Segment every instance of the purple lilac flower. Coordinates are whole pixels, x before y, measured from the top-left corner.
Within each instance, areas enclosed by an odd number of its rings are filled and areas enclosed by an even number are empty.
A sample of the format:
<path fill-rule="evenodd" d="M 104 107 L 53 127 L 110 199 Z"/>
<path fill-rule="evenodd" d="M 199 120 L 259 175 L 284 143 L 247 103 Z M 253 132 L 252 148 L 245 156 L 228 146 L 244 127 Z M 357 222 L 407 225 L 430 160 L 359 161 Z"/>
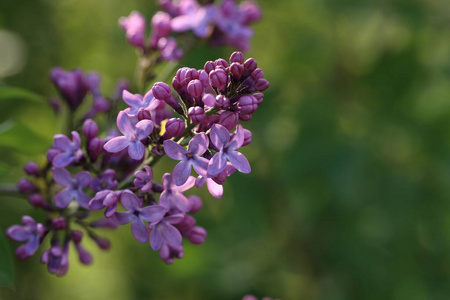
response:
<path fill-rule="evenodd" d="M 131 117 L 136 116 L 140 110 L 144 110 L 151 111 L 157 108 L 160 103 L 160 101 L 154 98 L 152 90 L 148 91 L 143 97 L 139 94 L 132 94 L 126 90 L 124 90 L 122 95 L 124 102 L 131 107 L 124 111 Z"/>
<path fill-rule="evenodd" d="M 143 193 L 146 193 L 150 191 L 152 187 L 153 177 L 153 172 L 150 166 L 144 166 L 144 171 L 137 171 L 135 174 L 135 178 L 134 183 L 135 187 L 139 188 Z"/>
<path fill-rule="evenodd" d="M 31 256 L 35 253 L 38 248 L 40 244 L 40 239 L 44 236 L 45 232 L 45 228 L 42 224 L 38 223 L 31 217 L 27 216 L 23 216 L 22 219 L 23 226 L 17 225 L 12 226 L 7 229 L 6 234 L 9 238 L 15 241 L 22 242 L 27 242 L 16 249 L 16 256 L 22 260 L 27 258 Z"/>
<path fill-rule="evenodd" d="M 126 37 L 129 43 L 137 47 L 145 48 L 145 34 L 146 22 L 144 17 L 138 11 L 132 11 L 128 17 L 120 17 L 119 22 L 120 26 L 124 29 L 126 33 Z"/>
<path fill-rule="evenodd" d="M 91 176 L 89 172 L 85 171 L 79 172 L 73 179 L 70 172 L 65 169 L 61 168 L 52 168 L 54 181 L 65 188 L 55 195 L 55 204 L 58 208 L 63 209 L 67 207 L 74 198 L 78 202 L 80 206 L 84 208 L 88 208 L 88 204 L 91 198 L 81 190 L 88 187 L 90 182 Z"/>
<path fill-rule="evenodd" d="M 196 180 L 196 184 L 195 184 L 198 188 L 203 187 L 206 182 L 209 193 L 216 198 L 221 198 L 223 195 L 223 187 L 222 185 L 217 183 L 211 178 L 203 177 L 204 176 L 199 176 Z"/>
<path fill-rule="evenodd" d="M 158 40 L 157 48 L 160 50 L 162 59 L 169 61 L 177 60 L 181 58 L 183 54 L 183 53 L 182 49 L 178 47 L 178 44 L 175 38 L 171 37 L 163 37 Z"/>
<path fill-rule="evenodd" d="M 118 184 L 117 180 L 115 180 L 116 172 L 112 169 L 107 169 L 102 173 L 100 177 L 95 177 L 91 179 L 90 185 L 91 189 L 95 191 L 96 192 L 103 190 L 112 190 L 116 189 Z"/>
<path fill-rule="evenodd" d="M 191 204 L 188 199 L 183 193 L 185 191 L 191 188 L 195 183 L 195 178 L 191 176 L 183 185 L 177 186 L 173 181 L 173 176 L 169 173 L 165 173 L 162 180 L 163 187 L 164 191 L 160 194 L 159 204 L 166 208 L 168 210 L 173 210 L 181 212 L 187 212 L 191 209 Z"/>
<path fill-rule="evenodd" d="M 171 118 L 166 122 L 164 136 L 163 134 L 164 139 L 169 139 L 175 137 L 181 136 L 183 133 L 185 129 L 185 124 L 182 119 L 178 118 Z"/>
<path fill-rule="evenodd" d="M 108 218 L 112 217 L 116 213 L 118 201 L 122 193 L 122 191 L 103 190 L 96 193 L 95 197 L 90 200 L 88 205 L 91 210 L 99 210 L 107 207 L 104 213 L 105 217 Z"/>
<path fill-rule="evenodd" d="M 24 170 L 27 175 L 34 176 L 38 176 L 40 174 L 40 170 L 38 165 L 35 162 L 31 161 L 29 162 L 27 162 L 24 167 Z"/>
<path fill-rule="evenodd" d="M 43 253 L 41 257 L 41 263 L 47 264 L 47 268 L 49 272 L 58 276 L 63 276 L 67 273 L 69 266 L 68 253 L 69 247 L 69 243 L 67 240 L 64 244 L 64 248 L 62 250 L 57 240 L 56 240 L 53 244 L 51 248 Z"/>
<path fill-rule="evenodd" d="M 53 146 L 51 150 L 55 151 L 56 156 L 55 154 L 51 161 L 54 167 L 63 168 L 73 163 L 78 161 L 82 158 L 83 154 L 80 148 L 81 142 L 80 136 L 77 131 L 72 131 L 72 141 L 70 141 L 68 137 L 62 134 L 58 134 L 54 136 L 54 142 Z"/>
<path fill-rule="evenodd" d="M 80 69 L 75 69 L 72 71 L 66 71 L 59 67 L 56 67 L 51 70 L 50 78 L 53 83 L 61 95 L 68 105 L 71 110 L 76 110 L 83 100 L 89 90 L 89 86 L 83 73 Z"/>
<path fill-rule="evenodd" d="M 208 138 L 205 133 L 200 133 L 193 138 L 189 143 L 187 150 L 177 143 L 171 140 L 164 140 L 164 148 L 167 155 L 174 160 L 180 160 L 181 162 L 176 165 L 173 172 L 173 179 L 176 185 L 179 186 L 183 185 L 188 179 L 191 173 L 192 167 L 200 175 L 207 176 L 208 160 L 202 156 L 208 148 L 209 142 Z"/>
<path fill-rule="evenodd" d="M 165 243 L 161 246 L 159 255 L 162 260 L 167 264 L 171 264 L 174 262 L 174 258 L 181 258 L 184 256 L 183 247 L 181 244 L 173 245 Z"/>
<path fill-rule="evenodd" d="M 167 13 L 160 11 L 153 16 L 151 21 L 152 29 L 150 39 L 150 44 L 152 48 L 157 48 L 158 42 L 161 38 L 169 36 L 171 32 L 171 16 Z"/>
<path fill-rule="evenodd" d="M 175 214 L 163 218 L 157 221 L 153 222 L 149 225 L 150 235 L 150 244 L 154 251 L 158 251 L 164 244 L 173 245 L 181 245 L 182 237 L 180 232 L 173 224 L 179 223 L 183 221 L 184 215 L 182 214 Z"/>
<path fill-rule="evenodd" d="M 211 24 L 215 17 L 217 9 L 217 7 L 212 5 L 200 6 L 196 0 L 184 0 L 180 2 L 179 11 L 178 11 L 180 15 L 172 19 L 171 24 L 172 30 L 176 32 L 184 32 L 190 30 L 192 30 L 197 37 L 204 38 L 208 37 L 211 33 L 213 28 Z"/>
<path fill-rule="evenodd" d="M 32 193 L 38 191 L 38 189 L 36 185 L 29 180 L 25 178 L 21 178 L 17 183 L 17 187 L 19 191 L 20 192 L 26 194 Z"/>
<path fill-rule="evenodd" d="M 72 231 L 72 239 L 74 242 L 76 250 L 78 253 L 80 262 L 83 264 L 87 265 L 91 263 L 92 263 L 92 255 L 86 250 L 84 248 L 81 244 L 81 239 L 82 241 L 83 234 L 81 231 L 75 230 L 76 231 Z"/>
<path fill-rule="evenodd" d="M 131 230 L 133 235 L 139 242 L 143 243 L 147 242 L 148 238 L 148 232 L 144 221 L 151 222 L 157 222 L 162 219 L 165 214 L 167 209 L 160 205 L 155 205 L 149 206 L 142 208 L 142 200 L 137 197 L 130 190 L 125 190 L 122 194 L 120 199 L 123 206 L 128 211 L 124 212 L 116 212 L 115 217 L 118 223 L 122 225 L 126 224 L 131 222 Z"/>
<path fill-rule="evenodd" d="M 123 136 L 115 137 L 110 140 L 104 145 L 104 149 L 109 152 L 115 153 L 120 151 L 128 147 L 128 153 L 130 157 L 136 160 L 139 160 L 143 158 L 145 153 L 145 148 L 141 141 L 142 140 L 148 137 L 153 130 L 154 124 L 151 120 L 145 120 L 139 121 L 134 127 L 132 124 L 127 114 L 123 111 L 118 113 L 117 121 L 117 125 L 119 129 Z"/>
<path fill-rule="evenodd" d="M 244 134 L 242 125 L 238 125 L 236 132 L 230 140 L 230 135 L 227 129 L 221 125 L 217 124 L 214 124 L 211 129 L 210 136 L 212 144 L 217 148 L 217 151 L 209 162 L 208 167 L 208 174 L 210 177 L 214 177 L 223 171 L 227 165 L 227 160 L 239 171 L 243 173 L 251 173 L 251 168 L 249 162 L 245 156 L 236 150 L 241 147 L 244 141 Z"/>

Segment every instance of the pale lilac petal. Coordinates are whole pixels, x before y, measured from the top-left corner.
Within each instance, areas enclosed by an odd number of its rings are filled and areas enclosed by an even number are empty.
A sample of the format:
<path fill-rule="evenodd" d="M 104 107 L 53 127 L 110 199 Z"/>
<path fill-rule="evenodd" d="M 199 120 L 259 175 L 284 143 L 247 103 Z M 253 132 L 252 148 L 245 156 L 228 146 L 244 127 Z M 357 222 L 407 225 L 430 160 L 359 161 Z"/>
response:
<path fill-rule="evenodd" d="M 136 124 L 136 140 L 141 140 L 148 137 L 151 133 L 153 131 L 154 125 L 153 121 L 149 120 L 142 120 Z"/>
<path fill-rule="evenodd" d="M 192 25 L 192 16 L 190 15 L 182 15 L 177 17 L 176 17 L 171 20 L 171 27 L 172 31 L 177 32 L 184 32 L 191 29 Z"/>
<path fill-rule="evenodd" d="M 81 145 L 81 139 L 79 133 L 75 131 L 72 131 L 71 134 L 72 134 L 73 144 L 73 148 L 79 149 Z"/>
<path fill-rule="evenodd" d="M 242 173 L 246 173 L 246 174 L 251 172 L 251 168 L 249 163 L 247 159 L 242 153 L 235 151 L 230 151 L 226 156 L 230 162 L 238 171 Z"/>
<path fill-rule="evenodd" d="M 123 192 L 120 199 L 123 206 L 123 207 L 129 211 L 135 211 L 142 207 L 142 201 L 134 194 L 131 191 L 127 190 Z"/>
<path fill-rule="evenodd" d="M 26 241 L 31 236 L 29 232 L 22 226 L 16 225 L 14 225 L 7 229 L 6 235 L 10 238 L 16 241 L 23 242 L 21 241 Z"/>
<path fill-rule="evenodd" d="M 52 163 L 55 167 L 62 168 L 63 168 L 69 165 L 73 162 L 75 158 L 72 152 L 65 152 L 57 155 L 56 155 L 52 161 Z"/>
<path fill-rule="evenodd" d="M 171 140 L 165 140 L 163 143 L 165 152 L 169 157 L 175 160 L 182 160 L 185 156 L 187 152 L 186 149 L 177 143 Z"/>
<path fill-rule="evenodd" d="M 136 142 L 130 142 L 128 150 L 128 153 L 130 157 L 136 160 L 139 160 L 143 158 L 145 153 L 145 148 L 143 144 L 139 141 L 134 141 Z"/>
<path fill-rule="evenodd" d="M 107 207 L 104 213 L 105 217 L 108 218 L 112 217 L 115 213 L 117 209 L 117 203 L 114 203 L 116 204 Z"/>
<path fill-rule="evenodd" d="M 71 151 L 72 149 L 72 147 L 70 139 L 66 136 L 62 134 L 58 134 L 54 136 L 54 147 L 61 150 L 66 151 Z"/>
<path fill-rule="evenodd" d="M 203 155 L 206 151 L 209 145 L 209 142 L 208 138 L 205 133 L 204 134 L 203 132 L 193 137 L 191 141 L 189 142 L 188 151 L 194 154 L 201 155 Z"/>
<path fill-rule="evenodd" d="M 27 226 L 31 226 L 33 227 L 38 226 L 38 224 L 32 217 L 28 216 L 23 216 L 22 219 L 21 218 L 23 224 Z"/>
<path fill-rule="evenodd" d="M 103 201 L 101 200 L 104 200 L 99 198 L 93 197 L 95 198 L 91 199 L 88 205 L 89 209 L 94 210 L 99 210 L 104 208 Z"/>
<path fill-rule="evenodd" d="M 75 175 L 75 180 L 77 181 L 80 188 L 85 188 L 89 185 L 91 177 L 90 173 L 86 171 L 82 171 Z"/>
<path fill-rule="evenodd" d="M 179 192 L 183 192 L 187 190 L 188 190 L 195 185 L 195 177 L 191 176 L 190 176 L 187 181 L 183 185 L 175 187 L 172 188 L 176 189 Z"/>
<path fill-rule="evenodd" d="M 164 242 L 163 237 L 159 231 L 155 228 L 151 231 L 150 236 L 150 244 L 153 250 L 156 251 L 160 249 L 163 243 Z"/>
<path fill-rule="evenodd" d="M 163 237 L 166 242 L 172 245 L 176 245 L 181 244 L 182 240 L 182 238 L 181 234 L 178 229 L 173 226 L 165 222 L 160 224 L 161 229 L 157 228 L 160 230 Z"/>
<path fill-rule="evenodd" d="M 198 176 L 195 181 L 195 186 L 199 188 L 203 187 L 206 182 L 206 180 L 207 178 L 203 176 Z"/>
<path fill-rule="evenodd" d="M 179 186 L 183 185 L 186 182 L 190 175 L 192 168 L 191 161 L 189 160 L 182 160 L 181 162 L 176 165 L 173 171 L 173 180 L 176 185 Z"/>
<path fill-rule="evenodd" d="M 142 96 L 138 94 L 133 94 L 127 91 L 128 90 L 123 90 L 122 95 L 124 102 L 130 106 L 135 107 L 140 107 L 142 103 Z"/>
<path fill-rule="evenodd" d="M 139 242 L 144 243 L 148 241 L 149 234 L 147 230 L 147 228 L 143 221 L 141 221 L 141 220 L 137 218 L 133 220 L 131 224 L 131 230 L 133 235 Z"/>
<path fill-rule="evenodd" d="M 241 147 L 242 147 L 244 140 L 244 131 L 242 125 L 238 125 L 236 131 L 236 132 L 230 142 L 228 149 L 233 150 L 235 150 Z"/>
<path fill-rule="evenodd" d="M 70 172 L 63 168 L 52 168 L 53 176 L 54 179 L 56 183 L 60 185 L 65 187 L 69 187 L 72 186 L 73 182 L 72 176 L 71 176 Z"/>
<path fill-rule="evenodd" d="M 211 141 L 218 149 L 222 149 L 229 141 L 230 137 L 230 135 L 227 129 L 223 126 L 219 124 L 214 124 L 211 129 L 210 135 Z"/>
<path fill-rule="evenodd" d="M 148 206 L 141 209 L 140 215 L 145 221 L 152 222 L 156 222 L 162 219 L 167 211 L 168 210 L 164 207 L 160 205 L 151 205 L 153 206 Z"/>
<path fill-rule="evenodd" d="M 213 180 L 210 178 L 208 178 L 207 181 L 207 187 L 212 196 L 213 196 L 216 198 L 221 198 L 223 194 L 223 186 L 217 183 Z"/>
<path fill-rule="evenodd" d="M 114 215 L 114 217 L 116 221 L 118 224 L 122 225 L 126 224 L 130 222 L 134 219 L 136 218 L 132 213 L 128 212 L 116 212 Z"/>
<path fill-rule="evenodd" d="M 89 202 L 91 199 L 91 197 L 85 193 L 80 191 L 81 192 L 78 192 L 76 196 L 76 200 L 79 204 L 82 207 L 88 209 L 89 207 Z"/>
<path fill-rule="evenodd" d="M 164 222 L 167 222 L 171 224 L 177 224 L 183 221 L 185 215 L 183 214 L 175 214 L 168 216 L 164 218 Z"/>
<path fill-rule="evenodd" d="M 153 94 L 151 89 L 144 95 L 143 102 L 144 104 L 145 102 L 145 109 L 150 111 L 155 109 L 160 105 L 160 101 L 154 98 Z"/>
<path fill-rule="evenodd" d="M 163 191 L 160 196 L 159 201 L 159 205 L 163 206 L 166 210 L 169 210 L 171 208 L 173 196 L 172 193 L 165 191 Z"/>
<path fill-rule="evenodd" d="M 114 153 L 122 151 L 124 149 L 129 146 L 130 142 L 125 136 L 118 136 L 120 137 L 115 137 L 110 140 L 104 145 L 104 149 L 109 152 Z"/>
<path fill-rule="evenodd" d="M 64 189 L 54 196 L 55 204 L 58 208 L 62 209 L 66 208 L 75 197 L 76 192 L 72 189 L 67 188 L 65 189 Z"/>
<path fill-rule="evenodd" d="M 215 154 L 209 162 L 208 167 L 208 175 L 213 177 L 217 175 L 223 171 L 225 169 L 226 165 L 226 158 L 223 152 L 220 151 Z"/>
<path fill-rule="evenodd" d="M 117 125 L 119 129 L 122 134 L 127 135 L 134 134 L 134 129 L 128 115 L 123 111 L 120 111 L 117 118 Z"/>
<path fill-rule="evenodd" d="M 200 175 L 206 177 L 207 175 L 207 171 L 209 160 L 203 157 L 194 157 L 192 161 L 192 165 L 195 171 Z"/>
<path fill-rule="evenodd" d="M 177 195 L 173 197 L 172 201 L 172 205 L 176 208 L 182 212 L 188 212 L 191 208 L 191 204 L 187 197 L 184 195 L 180 193 L 177 194 Z"/>
<path fill-rule="evenodd" d="M 40 237 L 37 235 L 33 235 L 32 237 L 24 246 L 25 253 L 29 256 L 33 255 L 37 250 L 40 244 Z"/>

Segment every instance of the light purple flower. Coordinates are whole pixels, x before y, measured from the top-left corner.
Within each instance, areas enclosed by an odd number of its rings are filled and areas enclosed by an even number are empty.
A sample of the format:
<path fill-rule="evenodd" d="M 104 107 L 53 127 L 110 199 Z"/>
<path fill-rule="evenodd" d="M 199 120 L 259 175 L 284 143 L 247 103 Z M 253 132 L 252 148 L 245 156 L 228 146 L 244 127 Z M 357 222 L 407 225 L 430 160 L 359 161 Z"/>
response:
<path fill-rule="evenodd" d="M 183 248 L 182 244 L 172 245 L 166 243 L 161 246 L 159 255 L 162 260 L 167 264 L 171 264 L 174 262 L 174 258 L 182 258 L 184 255 Z"/>
<path fill-rule="evenodd" d="M 80 136 L 77 131 L 72 131 L 72 141 L 70 141 L 68 137 L 62 134 L 58 134 L 54 136 L 54 142 L 53 146 L 51 150 L 59 151 L 59 153 L 55 155 L 52 159 L 53 166 L 60 168 L 63 168 L 73 163 L 78 161 L 82 158 L 83 154 L 80 148 L 81 142 Z"/>
<path fill-rule="evenodd" d="M 50 78 L 53 83 L 63 98 L 67 103 L 69 107 L 72 111 L 76 110 L 82 102 L 86 95 L 89 90 L 89 86 L 83 73 L 81 69 L 75 69 L 71 71 L 66 71 L 59 67 L 56 67 L 51 70 Z"/>
<path fill-rule="evenodd" d="M 119 224 L 123 225 L 131 222 L 131 230 L 133 235 L 139 242 L 143 243 L 147 242 L 148 238 L 148 232 L 144 221 L 151 222 L 157 222 L 162 219 L 167 211 L 168 210 L 160 205 L 145 206 L 147 207 L 142 208 L 142 200 L 140 199 L 129 190 L 125 190 L 121 196 L 121 202 L 123 206 L 128 211 L 124 212 L 116 212 L 114 216 Z"/>
<path fill-rule="evenodd" d="M 200 188 L 201 186 L 202 188 L 206 182 L 209 193 L 216 198 L 221 198 L 223 195 L 223 187 L 222 185 L 215 182 L 212 178 L 208 178 L 201 176 L 199 176 L 196 180 L 196 181 L 195 185 Z"/>
<path fill-rule="evenodd" d="M 119 22 L 120 26 L 125 30 L 127 39 L 129 43 L 133 45 L 141 48 L 145 48 L 145 33 L 146 23 L 145 19 L 142 14 L 136 11 L 132 11 L 128 17 L 120 17 Z"/>
<path fill-rule="evenodd" d="M 175 185 L 173 181 L 173 176 L 169 173 L 165 173 L 162 182 L 164 191 L 160 194 L 159 204 L 163 206 L 168 210 L 173 210 L 181 212 L 187 212 L 191 209 L 191 204 L 187 197 L 182 193 L 191 188 L 195 183 L 195 178 L 191 176 L 188 179 L 183 185 L 179 186 Z"/>
<path fill-rule="evenodd" d="M 180 15 L 172 19 L 171 24 L 172 30 L 176 32 L 184 32 L 189 30 L 193 31 L 195 35 L 201 38 L 207 38 L 211 33 L 213 28 L 211 24 L 215 17 L 217 9 L 217 7 L 212 5 L 200 6 L 196 0 L 184 0 L 180 3 L 179 10 Z"/>
<path fill-rule="evenodd" d="M 123 111 L 118 113 L 117 121 L 117 125 L 119 129 L 123 136 L 115 137 L 110 140 L 104 145 L 104 149 L 109 152 L 116 153 L 128 147 L 128 153 L 130 157 L 136 160 L 139 160 L 143 158 L 145 153 L 145 148 L 141 140 L 147 138 L 153 130 L 154 124 L 151 120 L 143 120 L 137 123 L 136 126 L 133 126 L 127 114 Z"/>
<path fill-rule="evenodd" d="M 88 187 L 90 182 L 91 176 L 89 172 L 85 171 L 79 172 L 73 179 L 70 173 L 66 169 L 60 168 L 52 168 L 54 181 L 65 188 L 55 195 L 55 204 L 58 208 L 63 209 L 69 205 L 72 200 L 76 200 L 82 208 L 88 208 L 88 204 L 91 198 L 87 194 L 82 191 L 84 188 Z"/>
<path fill-rule="evenodd" d="M 96 192 L 103 190 L 115 190 L 118 184 L 117 180 L 115 180 L 116 172 L 112 169 L 107 169 L 102 173 L 100 177 L 95 177 L 91 179 L 90 185 L 91 189 L 95 191 Z"/>
<path fill-rule="evenodd" d="M 132 94 L 125 89 L 122 94 L 124 102 L 130 106 L 130 107 L 124 111 L 131 117 L 137 116 L 140 110 L 144 110 L 151 111 L 155 109 L 160 105 L 160 101 L 154 98 L 152 91 L 153 90 L 149 90 L 143 97 L 139 94 Z"/>
<path fill-rule="evenodd" d="M 181 214 L 174 214 L 152 223 L 149 225 L 150 235 L 150 244 L 154 251 L 158 251 L 164 244 L 173 245 L 181 245 L 182 237 L 180 231 L 172 224 L 177 224 L 183 221 L 185 215 Z"/>
<path fill-rule="evenodd" d="M 95 197 L 90 200 L 89 204 L 89 208 L 92 210 L 99 210 L 104 208 L 107 207 L 107 208 L 104 213 L 105 217 L 108 218 L 112 217 L 112 215 L 116 212 L 118 201 L 122 192 L 122 191 L 103 190 L 96 193 Z"/>
<path fill-rule="evenodd" d="M 135 178 L 134 183 L 135 187 L 139 188 L 143 193 L 146 193 L 150 191 L 152 187 L 153 177 L 153 172 L 150 166 L 144 166 L 145 171 L 137 171 L 135 174 Z"/>
<path fill-rule="evenodd" d="M 183 185 L 188 179 L 191 173 L 192 167 L 199 175 L 206 176 L 207 174 L 208 160 L 202 156 L 208 148 L 209 142 L 208 138 L 205 133 L 200 133 L 193 138 L 189 143 L 187 150 L 177 143 L 171 140 L 164 140 L 164 148 L 167 155 L 174 160 L 180 160 L 181 162 L 176 165 L 173 172 L 173 179 L 176 185 L 179 186 Z"/>
<path fill-rule="evenodd" d="M 251 168 L 249 162 L 245 156 L 236 150 L 242 146 L 244 141 L 244 134 L 243 127 L 238 124 L 236 132 L 230 140 L 230 135 L 227 129 L 221 125 L 217 124 L 214 124 L 211 129 L 210 136 L 212 144 L 218 149 L 216 153 L 209 162 L 208 167 L 208 177 L 215 177 L 225 169 L 227 165 L 227 160 L 239 171 L 243 173 L 251 173 Z"/>
<path fill-rule="evenodd" d="M 44 236 L 45 232 L 45 228 L 42 224 L 38 223 L 31 217 L 27 216 L 22 216 L 22 222 L 25 226 L 15 225 L 12 226 L 7 229 L 6 234 L 9 238 L 15 241 L 22 242 L 27 242 L 16 249 L 16 256 L 20 259 L 25 259 L 31 256 L 35 253 L 38 248 L 40 244 L 40 239 Z"/>
<path fill-rule="evenodd" d="M 51 248 L 43 253 L 41 257 L 41 263 L 46 263 L 49 272 L 58 276 L 63 276 L 67 273 L 69 266 L 68 253 L 69 245 L 68 241 L 64 243 L 64 249 L 61 249 L 59 245 L 59 241 L 55 240 Z"/>

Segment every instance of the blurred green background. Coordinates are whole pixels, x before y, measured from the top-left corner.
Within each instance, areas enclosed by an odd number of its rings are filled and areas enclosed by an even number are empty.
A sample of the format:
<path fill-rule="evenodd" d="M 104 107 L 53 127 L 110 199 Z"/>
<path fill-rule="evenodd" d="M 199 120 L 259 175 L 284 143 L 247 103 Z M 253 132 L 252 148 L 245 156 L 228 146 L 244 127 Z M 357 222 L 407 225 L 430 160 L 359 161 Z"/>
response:
<path fill-rule="evenodd" d="M 252 165 L 252 175 L 235 174 L 225 183 L 225 195 L 220 201 L 201 191 L 205 206 L 196 216 L 199 224 L 208 230 L 207 242 L 201 246 L 186 245 L 184 258 L 167 267 L 147 245 L 136 242 L 126 226 L 117 231 L 104 233 L 114 242 L 110 251 L 102 253 L 90 242 L 85 246 L 95 254 L 93 266 L 80 266 L 72 250 L 70 272 L 65 278 L 57 278 L 48 274 L 37 255 L 22 263 L 3 255 L 0 259 L 0 281 L 14 287 L 0 287 L 0 299 L 90 299 L 225 300 L 240 299 L 247 293 L 289 300 L 392 299 L 403 300 L 450 299 L 450 7 L 447 0 L 382 0 L 378 1 L 322 0 L 260 0 L 265 19 L 256 25 L 250 55 L 256 59 L 271 84 L 263 104 L 247 126 L 253 133 L 253 143 L 244 150 Z M 47 77 L 52 66 L 98 71 L 102 76 L 102 91 L 110 96 L 119 77 L 132 78 L 136 61 L 134 50 L 126 42 L 116 20 L 137 9 L 149 18 L 156 10 L 155 1 L 41 0 L 0 0 L 0 81 L 47 97 L 57 95 Z M 12 183 L 23 175 L 21 167 L 25 161 L 41 159 L 61 125 L 41 98 L 16 93 L 0 96 L 0 178 L 2 183 Z M 20 222 L 21 215 L 28 214 L 43 219 L 43 215 L 27 206 L 26 200 L 2 195 L 0 201 L 0 226 L 2 230 Z M 233 49 L 211 49 L 201 44 L 182 61 L 180 65 L 201 68 L 206 60 L 229 56 Z M 12 253 L 18 244 L 7 240 L 6 246 Z M 173 165 L 166 160 L 159 168 L 169 168 Z M 14 283 L 7 281 L 13 271 Z"/>

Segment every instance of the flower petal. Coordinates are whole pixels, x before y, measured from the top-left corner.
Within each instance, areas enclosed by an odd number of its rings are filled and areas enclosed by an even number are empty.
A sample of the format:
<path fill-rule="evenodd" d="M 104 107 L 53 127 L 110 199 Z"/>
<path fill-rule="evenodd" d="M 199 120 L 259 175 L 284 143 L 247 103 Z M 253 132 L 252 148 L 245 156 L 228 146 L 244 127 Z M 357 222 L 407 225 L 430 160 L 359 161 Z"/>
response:
<path fill-rule="evenodd" d="M 62 209 L 66 208 L 75 197 L 74 192 L 74 190 L 70 188 L 65 188 L 57 194 L 55 195 L 54 200 L 55 204 L 58 208 Z"/>
<path fill-rule="evenodd" d="M 20 242 L 21 242 L 25 241 L 29 239 L 31 235 L 29 231 L 27 230 L 22 226 L 16 225 L 12 225 L 14 226 L 9 227 L 6 233 L 7 236 L 13 240 Z"/>
<path fill-rule="evenodd" d="M 120 137 L 115 137 L 110 140 L 104 145 L 104 149 L 109 152 L 114 153 L 119 152 L 129 146 L 130 142 L 129 139 L 124 136 L 118 136 Z"/>
<path fill-rule="evenodd" d="M 179 186 L 183 185 L 186 182 L 190 175 L 192 169 L 192 165 L 190 160 L 182 160 L 182 161 L 178 163 L 175 167 L 173 171 L 173 180 L 176 185 Z"/>
<path fill-rule="evenodd" d="M 164 216 L 167 211 L 168 210 L 164 207 L 160 205 L 151 205 L 153 206 L 148 206 L 143 208 L 140 212 L 140 216 L 146 221 L 151 222 L 156 222 L 161 220 Z"/>
<path fill-rule="evenodd" d="M 242 153 L 235 151 L 230 151 L 230 152 L 226 154 L 226 156 L 230 162 L 238 171 L 242 173 L 246 173 L 246 174 L 251 172 L 251 168 L 249 163 L 247 159 Z"/>
<path fill-rule="evenodd" d="M 132 213 L 128 212 L 117 212 L 114 214 L 114 218 L 117 223 L 121 225 L 124 225 L 132 221 L 135 217 Z"/>
<path fill-rule="evenodd" d="M 81 139 L 79 133 L 77 131 L 73 131 L 71 132 L 72 136 L 72 140 L 73 140 L 71 147 L 72 145 L 72 149 L 79 149 L 81 145 Z"/>
<path fill-rule="evenodd" d="M 154 125 L 153 121 L 149 120 L 142 120 L 136 124 L 136 140 L 141 140 L 148 137 L 151 133 L 153 131 Z"/>
<path fill-rule="evenodd" d="M 159 231 L 156 229 L 158 229 L 158 225 L 156 225 L 153 229 L 150 234 L 150 244 L 153 250 L 156 251 L 160 249 L 163 243 L 163 237 Z"/>
<path fill-rule="evenodd" d="M 62 134 L 56 134 L 54 137 L 54 148 L 56 148 L 63 151 L 70 151 L 72 147 L 70 139 L 66 136 Z"/>
<path fill-rule="evenodd" d="M 69 165 L 76 159 L 72 152 L 64 152 L 55 156 L 53 160 L 52 161 L 53 166 L 60 168 L 63 168 Z"/>
<path fill-rule="evenodd" d="M 209 160 L 203 157 L 194 157 L 194 158 L 192 161 L 192 165 L 195 171 L 200 175 L 206 177 L 207 175 L 208 161 Z"/>
<path fill-rule="evenodd" d="M 230 136 L 230 135 L 227 129 L 223 126 L 219 124 L 214 124 L 211 129 L 210 135 L 211 141 L 214 145 L 215 146 L 220 150 L 229 142 Z"/>
<path fill-rule="evenodd" d="M 73 184 L 73 180 L 71 175 L 70 172 L 63 168 L 52 168 L 53 177 L 56 183 L 62 186 L 67 187 L 71 187 Z"/>
<path fill-rule="evenodd" d="M 128 190 L 125 190 L 122 194 L 120 199 L 123 206 L 123 207 L 129 211 L 133 212 L 139 210 L 142 206 L 142 202 L 135 194 Z"/>
<path fill-rule="evenodd" d="M 169 157 L 175 160 L 182 160 L 185 156 L 187 152 L 186 149 L 177 143 L 171 140 L 165 140 L 163 143 L 165 152 Z"/>
<path fill-rule="evenodd" d="M 208 148 L 209 144 L 209 142 L 208 138 L 205 133 L 202 132 L 194 137 L 192 139 L 189 143 L 188 150 L 188 151 L 194 154 L 201 155 L 205 153 Z"/>
<path fill-rule="evenodd" d="M 79 204 L 82 207 L 86 209 L 89 209 L 89 202 L 91 199 L 91 197 L 85 193 L 80 190 L 75 194 L 75 199 Z"/>
<path fill-rule="evenodd" d="M 223 152 L 221 151 L 215 154 L 209 162 L 208 165 L 208 176 L 213 177 L 217 175 L 223 171 L 225 169 L 226 165 L 226 158 Z"/>
<path fill-rule="evenodd" d="M 134 129 L 131 122 L 129 117 L 124 111 L 120 111 L 117 118 L 117 125 L 121 133 L 125 135 L 132 134 L 134 134 Z"/>
<path fill-rule="evenodd" d="M 241 147 L 242 147 L 244 140 L 244 131 L 242 125 L 238 125 L 235 133 L 229 144 L 228 148 L 232 150 L 235 150 Z"/>
<path fill-rule="evenodd" d="M 182 240 L 182 238 L 181 234 L 178 229 L 168 223 L 164 222 L 160 224 L 161 229 L 159 228 L 157 229 L 161 230 L 161 233 L 165 241 L 171 245 L 177 245 L 181 244 Z"/>
<path fill-rule="evenodd" d="M 137 140 L 134 142 L 130 142 L 128 150 L 128 153 L 130 157 L 136 160 L 141 160 L 144 156 L 145 152 L 145 148 L 143 144 L 139 141 Z"/>
<path fill-rule="evenodd" d="M 85 188 L 89 185 L 91 177 L 90 173 L 87 171 L 82 171 L 75 175 L 75 180 L 80 188 Z"/>
<path fill-rule="evenodd" d="M 141 107 L 142 101 L 142 96 L 138 94 L 133 94 L 127 91 L 128 90 L 123 90 L 122 95 L 124 102 L 130 106 L 135 107 Z"/>
<path fill-rule="evenodd" d="M 144 243 L 148 241 L 149 235 L 147 228 L 144 222 L 138 218 L 137 218 L 133 220 L 131 224 L 131 230 L 133 235 L 139 242 Z"/>
<path fill-rule="evenodd" d="M 213 196 L 216 198 L 221 198 L 223 194 L 223 186 L 219 184 L 218 184 L 213 180 L 210 178 L 208 178 L 207 181 L 207 187 L 212 196 Z"/>

